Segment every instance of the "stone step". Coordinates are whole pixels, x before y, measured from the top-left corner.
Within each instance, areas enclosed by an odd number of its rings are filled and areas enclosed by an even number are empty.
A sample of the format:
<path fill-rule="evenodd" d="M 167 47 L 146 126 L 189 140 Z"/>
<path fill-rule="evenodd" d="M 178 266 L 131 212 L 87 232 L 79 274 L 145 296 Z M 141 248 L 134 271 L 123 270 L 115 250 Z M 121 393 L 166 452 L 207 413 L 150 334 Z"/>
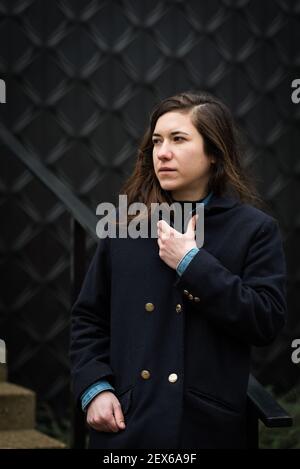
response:
<path fill-rule="evenodd" d="M 0 383 L 3 382 L 5 382 L 7 379 L 7 369 L 5 364 L 1 363 L 0 364 Z"/>
<path fill-rule="evenodd" d="M 35 425 L 35 393 L 23 387 L 10 383 L 2 382 L 0 385 L 0 431 L 12 430 L 33 429 Z"/>
<path fill-rule="evenodd" d="M 43 434 L 33 429 L 28 430 L 22 430 L 0 431 L 0 449 L 62 449 L 67 448 L 65 444 L 53 438 Z"/>

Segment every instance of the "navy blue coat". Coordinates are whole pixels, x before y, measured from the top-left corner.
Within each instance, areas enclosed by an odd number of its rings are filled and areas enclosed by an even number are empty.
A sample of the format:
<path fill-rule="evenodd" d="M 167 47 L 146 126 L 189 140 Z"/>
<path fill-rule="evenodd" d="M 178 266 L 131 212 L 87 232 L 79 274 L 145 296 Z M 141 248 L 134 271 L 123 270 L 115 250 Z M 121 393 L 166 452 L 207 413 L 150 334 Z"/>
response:
<path fill-rule="evenodd" d="M 126 429 L 115 433 L 90 431 L 90 445 L 94 448 L 144 448 L 148 449 L 213 448 L 239 448 L 245 445 L 245 408 L 249 369 L 251 345 L 262 346 L 272 342 L 284 324 L 286 311 L 285 288 L 285 262 L 278 224 L 273 218 L 258 209 L 229 197 L 213 197 L 205 208 L 205 236 L 204 245 L 193 259 L 181 277 L 160 259 L 157 239 L 104 239 L 100 241 L 84 282 L 81 292 L 72 312 L 71 356 L 74 393 L 78 402 L 83 391 L 98 379 L 105 378 L 114 386 L 125 416 Z"/>

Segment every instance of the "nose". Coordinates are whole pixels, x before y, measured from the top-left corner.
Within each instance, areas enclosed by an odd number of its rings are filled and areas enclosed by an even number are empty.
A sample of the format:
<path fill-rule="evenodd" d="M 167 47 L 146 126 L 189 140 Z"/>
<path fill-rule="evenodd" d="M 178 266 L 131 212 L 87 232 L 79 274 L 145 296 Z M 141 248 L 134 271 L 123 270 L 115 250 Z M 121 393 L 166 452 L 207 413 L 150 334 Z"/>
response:
<path fill-rule="evenodd" d="M 172 158 L 172 152 L 168 146 L 168 144 L 167 143 L 163 143 L 157 151 L 157 153 L 156 155 L 159 160 L 168 160 Z"/>

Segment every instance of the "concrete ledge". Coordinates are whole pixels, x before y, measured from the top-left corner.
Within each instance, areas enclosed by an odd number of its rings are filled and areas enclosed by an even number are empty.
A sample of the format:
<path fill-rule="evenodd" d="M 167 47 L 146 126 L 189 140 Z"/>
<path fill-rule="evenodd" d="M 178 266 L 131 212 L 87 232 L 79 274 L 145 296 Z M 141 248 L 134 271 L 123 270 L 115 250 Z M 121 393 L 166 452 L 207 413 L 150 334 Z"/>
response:
<path fill-rule="evenodd" d="M 35 394 L 31 391 L 25 388 L 10 383 L 2 382 L 0 385 L 0 431 L 9 430 L 33 429 L 35 425 Z"/>
<path fill-rule="evenodd" d="M 66 445 L 60 441 L 43 434 L 35 430 L 16 430 L 12 431 L 0 431 L 0 448 L 3 449 L 62 449 L 66 448 Z"/>

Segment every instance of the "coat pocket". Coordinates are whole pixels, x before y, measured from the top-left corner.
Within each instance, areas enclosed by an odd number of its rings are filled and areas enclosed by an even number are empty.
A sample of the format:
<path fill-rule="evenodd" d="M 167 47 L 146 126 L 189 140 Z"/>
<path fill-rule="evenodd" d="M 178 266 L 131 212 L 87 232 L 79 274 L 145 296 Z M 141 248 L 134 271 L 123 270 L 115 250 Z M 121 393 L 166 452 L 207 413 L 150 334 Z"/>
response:
<path fill-rule="evenodd" d="M 187 390 L 189 392 L 195 396 L 205 404 L 216 408 L 220 410 L 229 412 L 238 415 L 241 413 L 229 403 L 213 396 L 206 393 L 204 393 L 196 388 L 192 387 L 188 387 Z"/>
<path fill-rule="evenodd" d="M 132 406 L 132 399 L 133 385 L 131 385 L 131 386 L 117 392 L 116 391 L 116 396 L 118 399 L 121 405 L 122 411 L 125 417 L 128 414 Z"/>

